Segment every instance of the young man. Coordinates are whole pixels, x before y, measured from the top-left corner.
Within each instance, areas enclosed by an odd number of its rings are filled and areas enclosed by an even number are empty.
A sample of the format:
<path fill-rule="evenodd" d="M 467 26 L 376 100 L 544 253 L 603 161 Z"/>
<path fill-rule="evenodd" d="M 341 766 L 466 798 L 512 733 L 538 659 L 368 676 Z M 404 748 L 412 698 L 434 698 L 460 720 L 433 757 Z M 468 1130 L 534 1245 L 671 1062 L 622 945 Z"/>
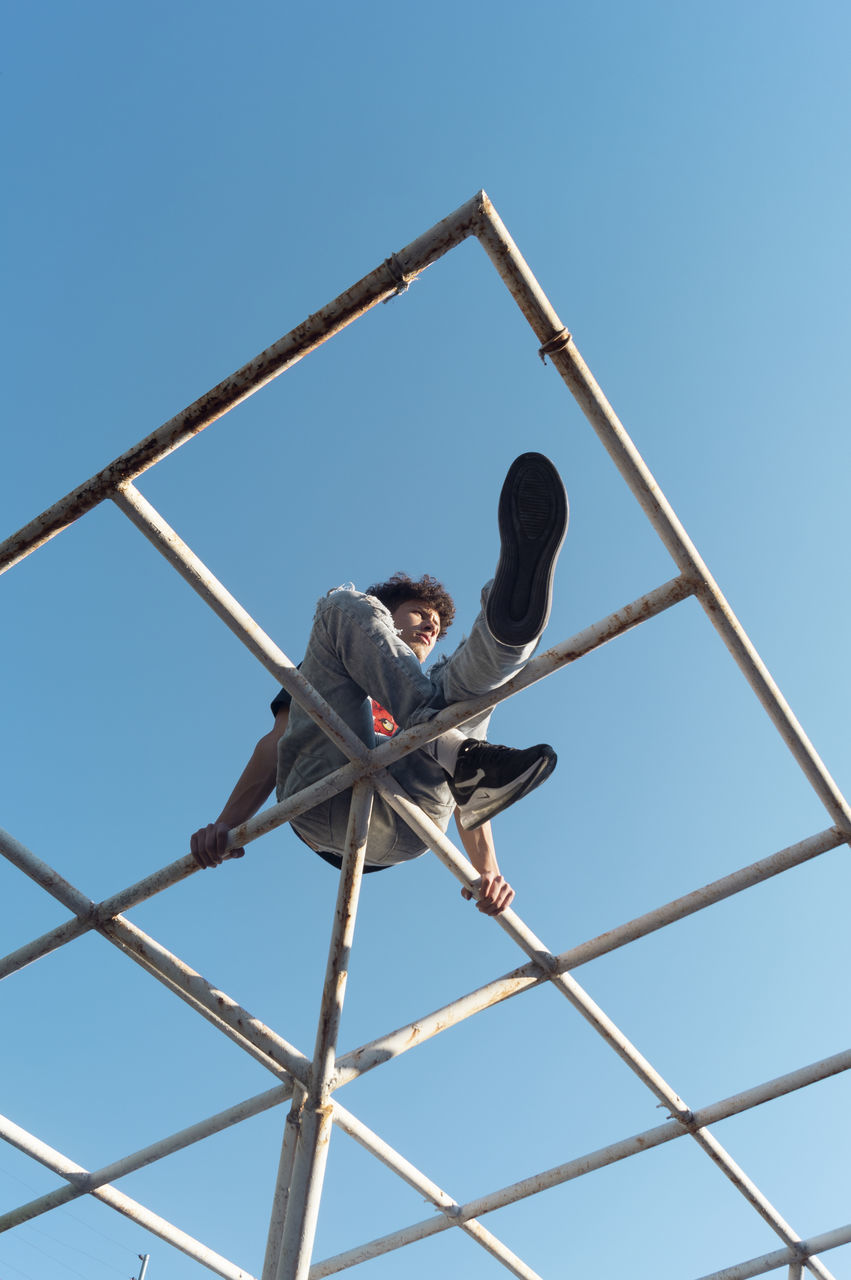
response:
<path fill-rule="evenodd" d="M 532 655 L 549 616 L 553 573 L 568 521 L 567 498 L 558 472 L 544 455 L 528 453 L 515 460 L 506 477 L 499 503 L 501 550 L 495 578 L 482 591 L 482 608 L 471 631 L 454 652 L 424 673 L 420 667 L 454 617 L 454 605 L 442 585 L 427 575 L 416 582 L 401 574 L 362 593 L 348 587 L 337 588 L 319 601 L 301 672 L 366 744 L 374 746 L 376 727 L 389 710 L 393 729 L 427 721 L 449 704 L 495 690 L 517 673 Z M 509 905 L 515 893 L 499 873 L 489 819 L 541 784 L 555 768 L 556 754 L 546 743 L 520 751 L 485 742 L 489 711 L 391 765 L 388 771 L 444 832 L 454 811 L 463 848 L 482 878 L 478 909 L 496 915 Z M 228 831 L 253 815 L 268 797 L 277 778 L 277 799 L 284 800 L 338 768 L 347 758 L 283 690 L 272 704 L 276 724 L 260 741 L 217 821 L 193 834 L 190 848 L 200 867 L 216 866 L 224 859 Z M 421 856 L 426 847 L 377 793 L 374 800 L 365 865 L 367 873 Z M 343 792 L 292 820 L 295 833 L 318 854 L 339 867 L 345 839 L 350 793 Z"/>

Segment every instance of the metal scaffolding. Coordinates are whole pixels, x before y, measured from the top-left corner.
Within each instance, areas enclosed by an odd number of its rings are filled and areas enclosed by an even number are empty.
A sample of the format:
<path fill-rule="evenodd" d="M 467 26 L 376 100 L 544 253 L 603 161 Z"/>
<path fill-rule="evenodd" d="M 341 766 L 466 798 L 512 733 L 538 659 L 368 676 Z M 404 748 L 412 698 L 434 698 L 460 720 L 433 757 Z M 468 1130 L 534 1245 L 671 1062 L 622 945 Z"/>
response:
<path fill-rule="evenodd" d="M 343 789 L 354 788 L 315 1043 L 310 1057 L 252 1015 L 129 920 L 126 912 L 199 870 L 188 854 L 101 902 L 94 902 L 12 836 L 0 833 L 2 854 L 70 912 L 70 919 L 0 960 L 3 978 L 90 931 L 97 931 L 273 1074 L 277 1085 L 97 1170 L 88 1170 L 10 1120 L 0 1117 L 0 1136 L 64 1179 L 64 1185 L 0 1216 L 2 1232 L 83 1195 L 92 1195 L 227 1280 L 253 1280 L 248 1272 L 112 1186 L 113 1181 L 266 1110 L 289 1102 L 261 1280 L 316 1280 L 453 1227 L 467 1234 L 516 1277 L 534 1280 L 536 1273 L 483 1224 L 492 1211 L 683 1136 L 694 1141 L 778 1237 L 779 1248 L 701 1279 L 737 1280 L 781 1269 L 831 1280 L 821 1254 L 851 1241 L 851 1222 L 813 1238 L 802 1238 L 719 1142 L 709 1126 L 851 1068 L 851 1049 L 693 1111 L 572 976 L 577 967 L 851 841 L 851 809 L 808 739 L 483 191 L 455 211 L 0 545 L 0 570 L 5 571 L 107 498 L 127 516 L 349 759 L 338 771 L 231 831 L 228 848 L 240 848 Z M 534 658 L 516 679 L 498 691 L 457 704 L 369 750 L 139 492 L 133 482 L 146 470 L 376 305 L 405 289 L 421 272 L 471 235 L 479 240 L 553 365 L 578 403 L 679 569 L 678 575 Z M 526 954 L 529 962 L 415 1021 L 342 1055 L 338 1038 L 373 796 L 382 796 L 460 882 L 476 895 L 478 876 L 459 850 L 403 792 L 387 770 L 394 761 L 691 596 L 699 602 L 827 811 L 830 827 L 557 955 L 510 908 L 493 920 Z M 462 1204 L 338 1102 L 341 1087 L 480 1012 L 546 982 L 563 995 L 658 1100 L 669 1120 Z M 435 1214 L 323 1261 L 311 1261 L 330 1135 L 335 1124 L 434 1205 Z"/>

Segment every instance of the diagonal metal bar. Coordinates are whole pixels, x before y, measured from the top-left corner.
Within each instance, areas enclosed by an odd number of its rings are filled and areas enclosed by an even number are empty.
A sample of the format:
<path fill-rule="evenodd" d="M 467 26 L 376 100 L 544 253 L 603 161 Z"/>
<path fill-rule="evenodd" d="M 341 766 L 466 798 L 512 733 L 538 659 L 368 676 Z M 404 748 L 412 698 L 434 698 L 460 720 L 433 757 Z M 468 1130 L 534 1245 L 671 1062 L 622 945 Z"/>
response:
<path fill-rule="evenodd" d="M 539 1276 L 501 1241 L 473 1217 L 460 1221 L 461 1207 L 459 1203 L 388 1144 L 339 1104 L 335 1104 L 334 1121 L 345 1132 L 427 1199 L 440 1209 L 449 1226 L 457 1226 L 472 1238 L 520 1280 L 542 1280 Z"/>
<path fill-rule="evenodd" d="M 93 1196 L 203 1265 L 226 1280 L 254 1280 L 250 1273 L 220 1255 L 164 1219 L 113 1187 L 100 1187 L 91 1190 Z M 61 1176 L 73 1180 L 90 1176 L 86 1170 L 5 1117 L 0 1117 L 0 1137 L 21 1151 Z"/>
<path fill-rule="evenodd" d="M 222 585 L 136 488 L 128 482 L 112 494 L 113 501 L 275 678 L 281 683 L 327 735 L 350 759 L 363 761 L 367 754 L 366 746 L 334 710 L 302 675 L 288 657 L 273 643 L 236 599 Z"/>

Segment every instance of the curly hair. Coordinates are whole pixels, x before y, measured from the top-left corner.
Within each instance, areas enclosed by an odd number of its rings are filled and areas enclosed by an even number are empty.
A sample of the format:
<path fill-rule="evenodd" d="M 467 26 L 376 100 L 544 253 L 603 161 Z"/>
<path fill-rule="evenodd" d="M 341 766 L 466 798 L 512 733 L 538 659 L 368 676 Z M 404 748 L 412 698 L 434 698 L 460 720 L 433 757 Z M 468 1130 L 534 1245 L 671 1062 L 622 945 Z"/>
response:
<path fill-rule="evenodd" d="M 440 637 L 448 630 L 455 616 L 455 608 L 453 600 L 442 584 L 428 573 L 417 580 L 413 580 L 405 573 L 397 572 L 389 580 L 370 586 L 366 593 L 376 597 L 392 612 L 400 605 L 413 600 L 421 601 L 436 611 L 440 620 Z"/>

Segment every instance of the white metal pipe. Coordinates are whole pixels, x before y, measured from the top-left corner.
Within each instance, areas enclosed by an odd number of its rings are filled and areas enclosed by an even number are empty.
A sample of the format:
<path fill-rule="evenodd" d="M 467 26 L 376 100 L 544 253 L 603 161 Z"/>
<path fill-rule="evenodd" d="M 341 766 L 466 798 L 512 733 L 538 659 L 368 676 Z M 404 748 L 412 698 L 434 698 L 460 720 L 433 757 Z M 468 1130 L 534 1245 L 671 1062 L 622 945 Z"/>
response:
<path fill-rule="evenodd" d="M 280 1068 L 302 1082 L 307 1082 L 310 1065 L 309 1060 L 293 1046 L 159 943 L 123 917 L 117 917 L 101 928 L 102 933 L 133 959 L 140 959 L 151 973 L 200 1012 L 207 1012 L 218 1024 L 226 1026 L 236 1033 L 238 1043 L 244 1042 L 261 1052 L 258 1060 L 271 1069 Z"/>
<path fill-rule="evenodd" d="M 447 1218 L 450 1225 L 457 1225 L 520 1280 L 541 1280 L 540 1276 L 535 1272 L 494 1235 L 474 1219 L 455 1221 L 462 1208 L 459 1203 L 376 1134 L 339 1104 L 335 1104 L 334 1122 L 345 1132 L 438 1208 Z"/>
<path fill-rule="evenodd" d="M 323 1103 L 328 1099 L 330 1082 L 334 1067 L 339 1029 L 348 977 L 349 959 L 353 943 L 364 861 L 374 797 L 373 789 L 367 783 L 357 783 L 353 789 L 344 857 L 340 875 L 314 1051 L 308 1100 L 311 1105 Z"/>
<path fill-rule="evenodd" d="M 321 1106 L 305 1107 L 302 1113 L 286 1209 L 286 1216 L 278 1263 L 277 1280 L 300 1280 L 308 1275 L 318 1216 L 319 1203 L 333 1125 L 332 1116 L 335 1104 L 328 1102 Z"/>
<path fill-rule="evenodd" d="M 82 921 L 78 918 L 74 918 L 23 945 L 0 959 L 0 979 L 7 977 L 85 933 L 94 927 L 92 923 Z"/>
<path fill-rule="evenodd" d="M 301 1115 L 298 1140 L 293 1162 L 276 1280 L 305 1280 L 310 1265 L 332 1126 L 333 1106 L 330 1101 L 330 1082 L 334 1071 L 337 1039 L 348 976 L 349 958 L 353 941 L 374 793 L 368 783 L 357 783 L 353 790 L 321 1003 L 307 1096 Z"/>
<path fill-rule="evenodd" d="M 301 1084 L 294 1086 L 292 1104 L 286 1119 L 268 1232 L 261 1280 L 276 1280 L 291 1183 L 304 1103 L 306 1098 L 306 1090 Z"/>
<path fill-rule="evenodd" d="M 5 1213 L 0 1215 L 0 1233 L 93 1191 L 189 1146 L 245 1120 L 281 1104 L 290 1096 L 291 1086 L 282 1085 L 245 1100 L 86 1175 L 75 1178 L 74 1182 L 58 1188 Z"/>
<path fill-rule="evenodd" d="M 692 1135 L 698 1143 L 758 1213 L 791 1249 L 797 1250 L 802 1243 L 801 1238 L 785 1220 L 707 1128 L 696 1128 Z M 807 1269 L 821 1280 L 834 1280 L 833 1275 L 818 1257 L 807 1257 L 803 1262 Z"/>
<path fill-rule="evenodd" d="M 340 749 L 351 759 L 364 760 L 368 749 L 337 713 L 315 690 L 286 655 L 262 630 L 251 616 L 215 577 L 154 508 L 132 484 L 127 483 L 112 494 L 112 500 L 212 609 L 231 631 L 284 687 Z"/>
<path fill-rule="evenodd" d="M 254 1280 L 251 1274 L 207 1247 L 172 1224 L 112 1187 L 101 1187 L 90 1192 L 93 1196 L 203 1265 L 226 1280 Z M 0 1115 L 0 1137 L 64 1178 L 73 1179 L 89 1176 L 86 1170 L 5 1117 Z"/>
<path fill-rule="evenodd" d="M 94 914 L 95 904 L 79 890 L 9 833 L 0 828 L 0 851 L 6 859 L 31 878 L 84 922 L 91 920 Z"/>
<path fill-rule="evenodd" d="M 851 1242 L 851 1223 L 842 1227 L 808 1238 L 802 1242 L 799 1250 L 788 1248 L 769 1253 L 700 1277 L 699 1280 L 747 1280 L 802 1260 L 800 1249 L 809 1254 L 823 1253 Z"/>

